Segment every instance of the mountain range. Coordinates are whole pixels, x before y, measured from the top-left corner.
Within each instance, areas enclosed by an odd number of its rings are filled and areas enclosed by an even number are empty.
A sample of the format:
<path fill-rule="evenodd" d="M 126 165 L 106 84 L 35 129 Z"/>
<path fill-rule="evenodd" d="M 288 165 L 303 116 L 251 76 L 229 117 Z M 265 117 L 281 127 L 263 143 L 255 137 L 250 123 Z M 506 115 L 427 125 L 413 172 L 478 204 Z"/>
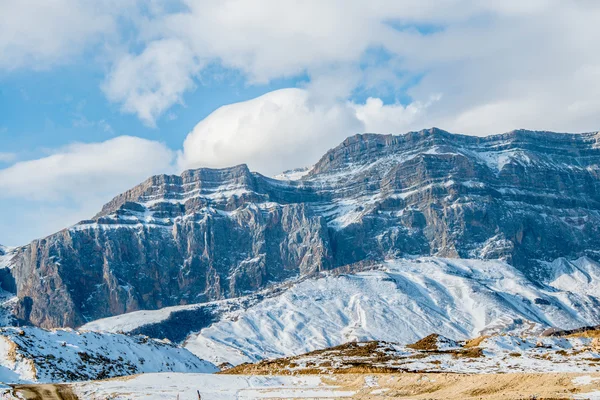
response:
<path fill-rule="evenodd" d="M 384 340 L 409 343 L 435 331 L 457 340 L 492 331 L 539 331 L 550 327 L 571 328 L 600 323 L 600 133 L 573 134 L 517 130 L 505 134 L 483 137 L 459 135 L 435 128 L 399 135 L 359 134 L 348 138 L 309 168 L 290 171 L 272 178 L 251 171 L 245 164 L 223 169 L 200 168 L 177 175 L 156 175 L 110 201 L 94 217 L 18 248 L 0 248 L 0 276 L 5 324 L 137 333 L 182 343 L 197 356 L 215 362 L 239 363 L 315 350 L 353 340 Z"/>

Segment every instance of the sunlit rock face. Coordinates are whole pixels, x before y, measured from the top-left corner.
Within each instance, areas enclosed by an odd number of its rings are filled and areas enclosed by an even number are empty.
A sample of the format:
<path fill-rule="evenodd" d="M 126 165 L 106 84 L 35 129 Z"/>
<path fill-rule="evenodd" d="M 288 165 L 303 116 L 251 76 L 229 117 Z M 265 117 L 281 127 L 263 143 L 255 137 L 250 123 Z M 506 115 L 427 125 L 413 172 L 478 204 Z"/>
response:
<path fill-rule="evenodd" d="M 490 137 L 460 136 L 436 129 L 431 129 L 399 136 L 367 134 L 353 136 L 325 154 L 307 174 L 297 174 L 294 180 L 275 180 L 250 171 L 245 165 L 222 169 L 198 169 L 184 172 L 181 176 L 157 175 L 107 203 L 96 217 L 16 250 L 9 266 L 19 300 L 15 313 L 19 321 L 44 327 L 77 326 L 91 320 L 137 310 L 210 301 L 252 293 L 276 282 L 307 276 L 336 267 L 399 257 L 432 255 L 447 257 L 506 260 L 532 279 L 553 275 L 550 262 L 560 257 L 598 259 L 600 248 L 600 152 L 597 134 L 560 134 L 547 132 L 517 131 Z"/>

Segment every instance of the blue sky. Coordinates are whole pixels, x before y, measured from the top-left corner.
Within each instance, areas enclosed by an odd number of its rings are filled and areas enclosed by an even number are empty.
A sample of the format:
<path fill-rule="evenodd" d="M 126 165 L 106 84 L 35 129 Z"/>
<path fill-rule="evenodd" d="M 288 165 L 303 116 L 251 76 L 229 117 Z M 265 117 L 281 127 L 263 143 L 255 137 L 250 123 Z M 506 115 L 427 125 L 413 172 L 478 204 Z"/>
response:
<path fill-rule="evenodd" d="M 0 75 L 0 107 L 2 115 L 0 136 L 3 144 L 2 152 L 14 153 L 18 159 L 41 157 L 49 150 L 74 141 L 96 142 L 124 134 L 128 134 L 165 142 L 169 146 L 176 149 L 180 147 L 188 132 L 202 119 L 222 105 L 251 99 L 276 89 L 296 86 L 307 78 L 303 76 L 279 80 L 259 85 L 246 85 L 241 77 L 230 71 L 224 80 L 204 83 L 185 97 L 185 105 L 177 104 L 170 108 L 168 114 L 158 119 L 156 127 L 148 127 L 135 116 L 120 112 L 119 105 L 108 102 L 100 88 L 104 78 L 103 72 L 97 68 L 80 63 L 43 71 L 14 71 Z"/>
<path fill-rule="evenodd" d="M 275 0 L 180 0 L 100 0 L 93 2 L 82 0 L 3 0 L 0 7 L 0 244 L 21 245 L 94 215 L 107 200 L 156 173 L 179 173 L 186 168 L 226 166 L 243 163 L 268 176 L 289 168 L 311 165 L 328 149 L 356 132 L 398 133 L 435 126 L 459 133 L 486 135 L 521 128 L 575 132 L 599 130 L 600 58 L 598 51 L 600 6 L 594 2 L 450 0 L 446 2 L 403 0 L 344 0 L 291 2 Z"/>

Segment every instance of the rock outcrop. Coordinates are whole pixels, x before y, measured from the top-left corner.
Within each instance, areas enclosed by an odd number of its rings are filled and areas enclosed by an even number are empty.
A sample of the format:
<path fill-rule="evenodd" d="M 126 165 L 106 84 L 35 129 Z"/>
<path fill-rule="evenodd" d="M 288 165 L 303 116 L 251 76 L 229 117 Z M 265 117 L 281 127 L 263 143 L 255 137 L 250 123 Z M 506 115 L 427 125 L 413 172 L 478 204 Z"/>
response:
<path fill-rule="evenodd" d="M 367 134 L 352 136 L 326 154 L 306 175 L 298 173 L 295 180 L 276 180 L 252 172 L 244 165 L 223 169 L 202 169 L 186 171 L 180 176 L 157 175 L 111 201 L 93 218 L 16 250 L 9 267 L 19 300 L 16 317 L 23 323 L 47 327 L 78 326 L 88 321 L 136 310 L 204 302 L 252 293 L 273 283 L 359 262 L 418 255 L 506 260 L 532 278 L 552 275 L 552 261 L 560 257 L 598 259 L 600 248 L 600 135 L 520 131 L 489 137 L 454 135 L 436 128 L 399 136 Z"/>

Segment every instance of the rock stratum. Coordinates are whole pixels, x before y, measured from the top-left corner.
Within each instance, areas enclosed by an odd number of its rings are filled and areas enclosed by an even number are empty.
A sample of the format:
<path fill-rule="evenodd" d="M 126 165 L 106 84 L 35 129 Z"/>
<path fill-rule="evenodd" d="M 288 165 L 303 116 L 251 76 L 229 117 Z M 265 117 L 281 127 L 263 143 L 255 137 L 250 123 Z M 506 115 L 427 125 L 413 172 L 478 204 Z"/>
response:
<path fill-rule="evenodd" d="M 244 165 L 223 169 L 196 169 L 177 175 L 157 175 L 113 199 L 93 218 L 22 247 L 1 252 L 2 288 L 18 296 L 13 311 L 16 322 L 44 327 L 77 327 L 93 320 L 139 310 L 156 310 L 164 307 L 200 303 L 252 294 L 277 283 L 310 276 L 344 266 L 349 272 L 386 259 L 422 256 L 504 260 L 530 281 L 548 282 L 556 276 L 557 259 L 598 261 L 600 254 L 600 133 L 568 134 L 519 130 L 500 135 L 485 137 L 456 135 L 435 128 L 398 136 L 367 134 L 353 136 L 325 154 L 309 171 L 293 174 L 293 178 L 273 179 L 251 171 Z"/>

